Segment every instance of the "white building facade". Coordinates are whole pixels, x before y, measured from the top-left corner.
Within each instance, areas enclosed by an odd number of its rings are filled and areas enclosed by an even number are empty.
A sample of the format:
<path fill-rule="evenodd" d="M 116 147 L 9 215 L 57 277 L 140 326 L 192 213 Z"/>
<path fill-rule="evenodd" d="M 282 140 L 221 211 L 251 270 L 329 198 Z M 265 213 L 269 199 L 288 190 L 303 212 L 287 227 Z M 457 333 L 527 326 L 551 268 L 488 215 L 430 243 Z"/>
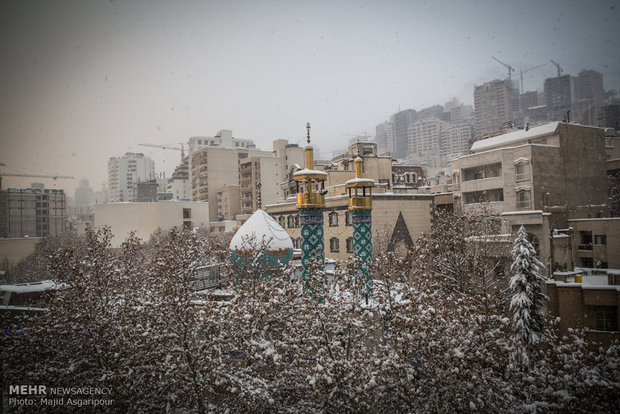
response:
<path fill-rule="evenodd" d="M 122 157 L 111 157 L 108 162 L 108 180 L 109 202 L 132 202 L 136 200 L 137 194 L 137 183 L 151 180 L 156 178 L 153 160 L 141 153 L 132 153 L 128 152 Z"/>

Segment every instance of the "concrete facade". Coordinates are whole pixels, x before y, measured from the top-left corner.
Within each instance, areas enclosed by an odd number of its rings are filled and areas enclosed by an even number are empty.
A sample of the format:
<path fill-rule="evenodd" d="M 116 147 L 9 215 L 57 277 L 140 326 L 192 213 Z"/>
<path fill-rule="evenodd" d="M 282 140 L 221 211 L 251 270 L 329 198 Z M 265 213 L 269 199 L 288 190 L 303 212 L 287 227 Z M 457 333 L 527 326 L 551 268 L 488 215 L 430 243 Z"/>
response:
<path fill-rule="evenodd" d="M 165 231 L 175 227 L 179 227 L 189 230 L 198 227 L 209 230 L 209 204 L 204 202 L 160 201 L 158 202 L 134 203 L 116 203 L 98 204 L 94 206 L 94 226 L 110 226 L 113 235 L 112 247 L 119 247 L 132 231 L 143 240 L 148 241 L 153 233 L 159 229 Z"/>
<path fill-rule="evenodd" d="M 620 318 L 620 275 L 603 273 L 599 274 L 583 274 L 579 272 L 556 272 L 553 279 L 546 282 L 547 293 L 549 297 L 548 310 L 550 316 L 560 318 L 559 324 L 560 332 L 564 334 L 569 328 L 578 329 L 584 329 L 587 337 L 601 345 L 606 346 L 619 339 L 618 322 Z M 581 282 L 578 282 L 577 276 L 581 277 Z"/>
<path fill-rule="evenodd" d="M 571 252 L 574 265 L 578 267 L 593 268 L 601 268 L 620 269 L 620 217 L 613 217 L 609 218 L 568 219 L 568 226 L 573 229 L 571 240 L 572 244 Z"/>
<path fill-rule="evenodd" d="M 67 217 L 65 192 L 60 189 L 26 188 L 22 189 L 10 188 L 2 192 L 3 214 L 4 223 L 0 237 L 16 238 L 31 237 L 46 237 L 65 233 L 65 224 Z"/>
<path fill-rule="evenodd" d="M 113 157 L 108 160 L 108 196 L 110 202 L 132 202 L 137 200 L 137 183 L 155 179 L 154 162 L 148 157 L 141 153 L 134 153 L 128 152 L 122 157 Z"/>
<path fill-rule="evenodd" d="M 527 231 L 534 237 L 539 248 L 539 258 L 547 266 L 548 274 L 557 267 L 550 239 L 552 229 L 567 229 L 569 219 L 604 217 L 607 213 L 607 183 L 605 138 L 603 129 L 564 123 L 551 123 L 527 130 L 522 130 L 478 141 L 472 147 L 471 154 L 453 161 L 451 165 L 456 212 L 466 212 L 484 208 L 503 215 L 506 230 L 514 232 L 522 224 L 526 224 Z M 565 263 L 557 262 L 562 269 Z"/>
<path fill-rule="evenodd" d="M 225 186 L 217 190 L 217 214 L 218 220 L 235 220 L 236 215 L 241 214 L 241 190 L 239 185 L 233 185 L 229 186 Z"/>
<path fill-rule="evenodd" d="M 373 256 L 382 251 L 386 251 L 392 241 L 392 248 L 402 252 L 424 232 L 429 232 L 432 211 L 434 207 L 434 195 L 408 194 L 372 194 L 372 210 Z M 324 213 L 324 229 L 325 257 L 337 260 L 345 260 L 353 255 L 353 234 L 352 217 L 349 209 L 349 200 L 347 196 L 326 197 Z M 296 249 L 301 248 L 301 238 L 298 213 L 294 202 L 284 202 L 266 206 L 266 211 L 274 217 L 290 236 Z M 397 241 L 392 239 L 397 227 L 396 235 L 406 234 L 410 237 L 405 240 L 396 237 Z"/>
<path fill-rule="evenodd" d="M 248 149 L 244 150 L 238 149 L 216 148 L 204 148 L 191 154 L 192 184 L 192 197 L 193 201 L 206 201 L 217 200 L 217 190 L 225 186 L 240 185 L 239 176 L 239 169 L 240 163 L 248 157 L 262 155 L 271 157 L 272 153 L 253 149 Z M 217 209 L 213 208 L 210 212 L 210 221 L 217 221 Z"/>
<path fill-rule="evenodd" d="M 475 129 L 475 134 L 476 138 L 481 138 L 487 135 L 494 135 L 497 131 L 501 130 L 504 125 L 513 121 L 512 88 L 510 84 L 507 80 L 493 80 L 482 85 L 474 87 Z"/>
<path fill-rule="evenodd" d="M 36 245 L 41 242 L 41 238 L 35 237 L 30 237 L 28 238 L 20 238 L 0 239 L 0 270 L 5 271 L 9 271 L 20 262 L 31 254 L 35 252 Z"/>

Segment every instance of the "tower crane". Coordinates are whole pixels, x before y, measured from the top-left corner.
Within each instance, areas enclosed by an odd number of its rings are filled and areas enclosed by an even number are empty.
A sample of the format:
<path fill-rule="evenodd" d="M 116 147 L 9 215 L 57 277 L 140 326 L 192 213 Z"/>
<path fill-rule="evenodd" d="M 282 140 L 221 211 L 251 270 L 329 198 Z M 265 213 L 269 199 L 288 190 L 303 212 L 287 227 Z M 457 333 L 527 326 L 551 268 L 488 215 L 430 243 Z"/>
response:
<path fill-rule="evenodd" d="M 521 94 L 525 93 L 524 92 L 523 81 L 523 74 L 533 70 L 536 69 L 537 69 L 547 65 L 544 63 L 525 70 L 521 69 L 520 72 L 520 78 Z"/>
<path fill-rule="evenodd" d="M 512 66 L 505 63 L 492 56 L 491 56 L 494 60 L 506 67 L 508 71 L 508 77 L 509 81 L 511 84 L 512 86 L 511 77 L 511 72 L 514 72 L 515 70 Z"/>
<path fill-rule="evenodd" d="M 560 77 L 563 70 L 558 63 L 552 60 L 550 60 L 551 63 L 556 66 L 557 70 L 557 77 Z"/>
<path fill-rule="evenodd" d="M 2 177 L 19 177 L 42 178 L 51 178 L 55 181 L 58 179 L 72 179 L 76 178 L 72 176 L 58 175 L 50 175 L 36 174 L 8 173 L 4 173 L 0 172 L 0 191 L 1 189 Z M 0 167 L 6 165 L 0 162 Z"/>
<path fill-rule="evenodd" d="M 159 148 L 164 149 L 180 150 L 181 152 L 181 162 L 185 158 L 184 143 L 177 143 L 162 145 L 146 143 L 141 143 L 137 145 L 143 146 Z M 174 145 L 180 145 L 180 148 L 176 146 Z"/>

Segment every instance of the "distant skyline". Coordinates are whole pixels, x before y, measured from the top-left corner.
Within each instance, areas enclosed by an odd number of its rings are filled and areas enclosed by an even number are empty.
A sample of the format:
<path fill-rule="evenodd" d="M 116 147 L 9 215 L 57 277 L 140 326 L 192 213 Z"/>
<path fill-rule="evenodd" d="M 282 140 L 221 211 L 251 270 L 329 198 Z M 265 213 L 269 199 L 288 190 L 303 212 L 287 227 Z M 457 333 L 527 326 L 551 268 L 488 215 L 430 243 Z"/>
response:
<path fill-rule="evenodd" d="M 542 90 L 544 78 L 557 76 L 551 58 L 573 77 L 586 68 L 603 73 L 605 90 L 620 89 L 620 5 L 615 1 L 528 0 L 508 3 L 493 1 L 159 1 L 61 1 L 0 0 L 0 52 L 4 62 L 0 67 L 0 163 L 0 172 L 74 175 L 74 180 L 3 179 L 2 188 L 28 186 L 33 181 L 42 181 L 50 188 L 64 188 L 71 197 L 81 178 L 86 177 L 96 192 L 106 180 L 108 158 L 139 151 L 154 159 L 156 171 L 170 175 L 180 160 L 179 152 L 138 146 L 142 142 L 161 144 L 185 142 L 193 135 L 214 136 L 220 129 L 231 129 L 235 137 L 253 139 L 260 149 L 271 150 L 271 140 L 283 138 L 303 145 L 306 121 L 312 124 L 312 140 L 324 153 L 346 146 L 352 135 L 375 135 L 375 126 L 400 109 L 419 109 L 438 104 L 443 105 L 454 97 L 467 104 L 473 104 L 473 86 L 508 76 L 506 68 L 493 60 L 492 56 L 514 67 L 513 79 L 519 79 L 519 71 L 546 64 L 524 74 L 525 90 Z"/>

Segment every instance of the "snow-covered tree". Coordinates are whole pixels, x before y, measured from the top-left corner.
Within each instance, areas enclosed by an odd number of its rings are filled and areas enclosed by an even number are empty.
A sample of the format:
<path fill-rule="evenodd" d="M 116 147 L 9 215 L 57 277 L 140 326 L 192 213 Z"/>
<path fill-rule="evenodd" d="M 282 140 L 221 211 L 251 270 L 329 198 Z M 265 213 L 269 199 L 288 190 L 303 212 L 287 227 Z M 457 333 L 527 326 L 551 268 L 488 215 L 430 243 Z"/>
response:
<path fill-rule="evenodd" d="M 532 348 L 543 336 L 544 319 L 543 310 L 544 301 L 549 299 L 542 292 L 542 284 L 546 280 L 539 272 L 544 266 L 536 257 L 535 250 L 529 241 L 525 228 L 521 226 L 518 231 L 512 252 L 513 261 L 511 268 L 513 275 L 510 280 L 510 287 L 511 295 L 510 308 L 514 315 L 513 318 L 517 341 L 521 346 L 516 356 L 522 362 L 527 365 Z"/>

